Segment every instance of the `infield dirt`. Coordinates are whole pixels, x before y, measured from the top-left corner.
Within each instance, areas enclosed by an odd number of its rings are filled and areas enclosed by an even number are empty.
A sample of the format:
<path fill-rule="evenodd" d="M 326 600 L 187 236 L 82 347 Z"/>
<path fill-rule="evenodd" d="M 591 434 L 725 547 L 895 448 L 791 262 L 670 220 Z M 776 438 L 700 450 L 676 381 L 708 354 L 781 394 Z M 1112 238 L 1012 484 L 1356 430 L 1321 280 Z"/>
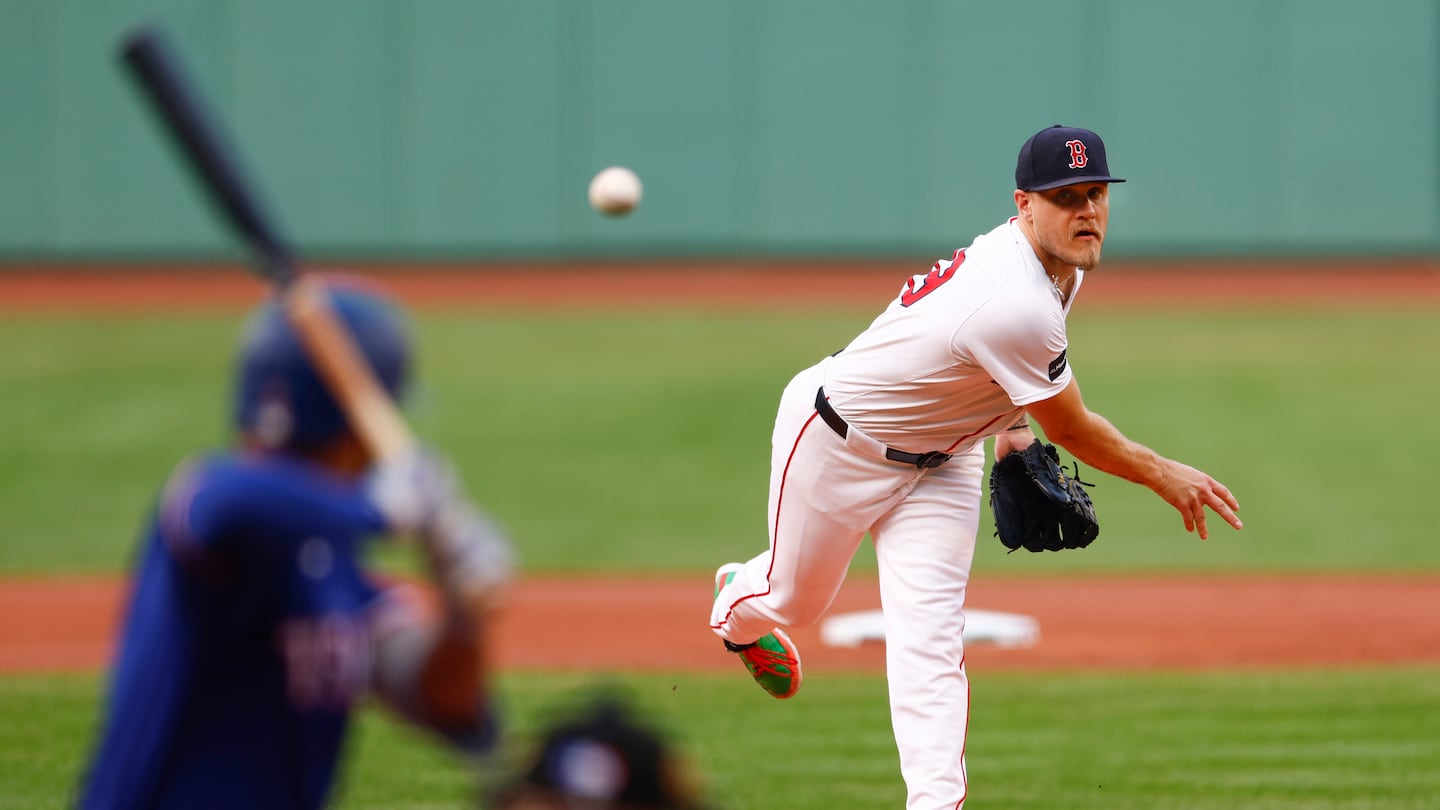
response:
<path fill-rule="evenodd" d="M 973 607 L 1032 615 L 1040 625 L 1039 643 L 1022 649 L 972 644 L 966 655 L 971 668 L 987 670 L 1182 670 L 1440 663 L 1440 611 L 1435 611 L 1440 576 L 1053 576 L 1032 579 L 978 575 L 967 600 Z M 494 628 L 495 664 L 506 669 L 677 671 L 732 669 L 737 664 L 709 631 L 707 576 L 661 577 L 527 577 L 520 582 Z M 127 588 L 119 578 L 14 579 L 0 582 L 0 672 L 95 671 L 106 665 Z M 791 632 L 809 672 L 882 669 L 884 646 L 826 647 L 816 626 Z M 878 588 L 872 578 L 854 577 L 843 589 L 831 613 L 879 608 Z M 617 638 L 609 628 L 637 627 Z M 644 644 L 627 643 L 638 634 Z"/>
<path fill-rule="evenodd" d="M 1039 620 L 1039 644 L 1014 650 L 975 644 L 967 654 L 970 666 L 985 669 L 1169 669 L 1440 664 L 1440 575 L 1048 576 L 1030 579 L 977 574 L 966 601 L 975 608 L 1022 613 Z M 455 267 L 386 268 L 376 276 L 414 307 L 661 307 L 672 304 L 736 307 L 883 305 L 916 266 L 824 263 L 806 266 L 594 267 L 522 265 L 478 270 Z M 680 577 L 527 577 L 519 584 L 495 631 L 498 667 L 571 670 L 712 670 L 737 666 L 705 626 L 711 585 L 704 574 Z M 1339 306 L 1434 307 L 1440 300 L 1440 271 L 1435 263 L 1390 261 L 1351 272 L 1314 266 L 1167 265 L 1162 272 L 1098 271 L 1086 285 L 1084 306 L 1230 307 L 1249 306 Z M 126 591 L 120 577 L 0 579 L 0 672 L 92 671 L 105 666 Z M 177 308 L 246 309 L 264 296 L 264 287 L 238 268 L 70 268 L 0 271 L 0 311 L 32 313 L 163 310 Z M 828 648 L 813 627 L 794 632 L 809 672 L 882 668 L 883 647 Z M 844 587 L 831 613 L 879 608 L 875 581 L 856 576 Z M 645 645 L 621 643 L 602 628 L 631 627 L 642 621 Z"/>

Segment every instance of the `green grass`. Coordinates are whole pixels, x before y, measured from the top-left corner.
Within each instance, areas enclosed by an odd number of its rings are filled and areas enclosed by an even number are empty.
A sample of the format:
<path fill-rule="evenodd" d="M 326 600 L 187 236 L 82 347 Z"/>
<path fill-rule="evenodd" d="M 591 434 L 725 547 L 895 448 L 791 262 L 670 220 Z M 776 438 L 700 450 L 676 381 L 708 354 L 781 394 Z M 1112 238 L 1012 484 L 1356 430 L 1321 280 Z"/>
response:
<path fill-rule="evenodd" d="M 1440 701 L 1440 673 L 1431 668 L 1230 674 L 975 674 L 968 762 L 974 807 L 1014 810 L 1235 810 L 1419 810 L 1433 807 L 1440 788 L 1440 737 L 1434 733 L 1433 709 Z M 615 683 L 699 772 L 722 810 L 867 810 L 899 807 L 904 796 L 880 676 L 812 676 L 800 697 L 784 703 L 771 702 L 739 672 L 729 675 L 662 674 L 615 676 Z M 478 771 L 376 709 L 361 713 L 337 807 L 348 809 L 472 807 L 477 784 L 490 784 L 521 758 L 538 729 L 602 680 L 595 676 L 515 673 L 500 682 L 511 741 L 489 770 Z M 0 809 L 65 807 L 88 748 L 99 684 L 95 678 L 0 677 Z"/>
<path fill-rule="evenodd" d="M 474 494 L 511 527 L 528 570 L 700 570 L 762 548 L 769 436 L 775 401 L 791 373 L 844 344 L 874 313 L 804 309 L 788 312 L 428 313 L 418 319 L 421 386 L 409 412 L 419 433 L 454 453 Z M 1218 526 L 1207 544 L 1185 534 L 1178 515 L 1146 490 L 1093 471 L 1102 537 L 1082 554 L 1008 556 L 983 530 L 977 571 L 1440 569 L 1440 552 L 1426 508 L 1433 461 L 1421 448 L 1440 447 L 1440 423 L 1432 415 L 1434 314 L 1420 310 L 1292 313 L 1083 312 L 1072 317 L 1072 360 L 1089 404 L 1135 438 L 1212 473 L 1233 488 L 1243 505 L 1244 533 Z M 170 467 L 185 453 L 225 442 L 231 352 L 240 315 L 9 317 L 0 325 L 0 425 L 0 511 L 7 523 L 0 572 L 115 570 L 124 565 L 143 514 Z"/>
<path fill-rule="evenodd" d="M 761 549 L 770 426 L 778 391 L 794 371 L 844 344 L 874 312 L 802 310 L 784 313 L 429 313 L 419 320 L 421 387 L 409 413 L 419 433 L 454 453 L 474 493 L 510 526 L 529 571 L 703 570 Z M 1268 313 L 1083 312 L 1072 318 L 1070 355 L 1090 404 L 1135 438 L 1214 474 L 1236 490 L 1248 528 L 1237 534 L 1219 526 L 1207 544 L 1183 533 L 1178 516 L 1146 490 L 1094 472 L 1103 535 L 1084 553 L 1005 556 L 997 541 L 982 535 L 976 573 L 1190 570 L 1438 570 L 1440 552 L 1425 506 L 1440 422 L 1432 418 L 1434 317 L 1423 311 Z M 976 673 L 969 761 L 974 808 L 1132 810 L 1406 810 L 1433 807 L 1440 792 L 1440 747 L 1432 719 L 1440 698 L 1440 671 L 1430 669 L 1174 675 Z M 240 315 L 8 317 L 0 325 L 0 516 L 0 572 L 115 571 L 126 565 L 141 518 L 169 468 L 186 453 L 225 442 L 231 351 Z M 895 808 L 904 797 L 880 676 L 812 676 L 798 699 L 776 704 L 739 674 L 615 675 L 706 776 L 721 810 Z M 100 681 L 93 677 L 0 677 L 0 810 L 66 807 L 93 732 Z M 349 809 L 473 807 L 477 772 L 376 709 L 361 714 L 338 807 Z M 546 717 L 595 677 L 509 672 L 501 680 L 513 760 Z M 390 551 L 386 565 L 408 564 Z"/>

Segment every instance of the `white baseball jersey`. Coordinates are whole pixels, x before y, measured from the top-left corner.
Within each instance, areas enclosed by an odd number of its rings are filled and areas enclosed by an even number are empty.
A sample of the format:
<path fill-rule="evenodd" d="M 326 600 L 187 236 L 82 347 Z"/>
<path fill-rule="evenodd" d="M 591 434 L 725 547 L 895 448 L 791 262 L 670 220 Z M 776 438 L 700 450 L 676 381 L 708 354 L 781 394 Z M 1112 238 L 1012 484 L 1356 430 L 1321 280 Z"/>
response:
<path fill-rule="evenodd" d="M 910 810 L 958 810 L 968 796 L 965 755 L 970 696 L 963 651 L 964 601 L 980 522 L 985 464 L 984 439 L 1020 421 L 1024 406 L 1057 394 L 1070 382 L 1065 321 L 1068 308 L 1013 218 L 906 284 L 897 299 L 843 351 L 797 373 L 782 393 L 773 431 L 769 499 L 770 548 L 738 566 L 713 602 L 709 626 L 721 638 L 739 645 L 753 642 L 776 629 L 809 625 L 821 620 L 841 587 L 855 552 L 867 534 L 874 541 L 885 624 L 887 672 L 892 720 Z M 939 466 L 896 461 L 886 448 L 908 454 L 951 453 Z M 831 408 L 849 424 L 844 436 L 818 409 L 822 385 Z M 1077 269 L 1072 301 L 1082 276 Z"/>
<path fill-rule="evenodd" d="M 833 408 L 851 425 L 886 445 L 911 452 L 958 451 L 1017 422 L 1023 405 L 1055 395 L 1070 382 L 1065 319 L 1069 309 L 1013 218 L 937 264 L 926 276 L 914 276 L 888 308 L 828 365 L 824 386 Z M 1084 275 L 1077 269 L 1071 302 Z"/>

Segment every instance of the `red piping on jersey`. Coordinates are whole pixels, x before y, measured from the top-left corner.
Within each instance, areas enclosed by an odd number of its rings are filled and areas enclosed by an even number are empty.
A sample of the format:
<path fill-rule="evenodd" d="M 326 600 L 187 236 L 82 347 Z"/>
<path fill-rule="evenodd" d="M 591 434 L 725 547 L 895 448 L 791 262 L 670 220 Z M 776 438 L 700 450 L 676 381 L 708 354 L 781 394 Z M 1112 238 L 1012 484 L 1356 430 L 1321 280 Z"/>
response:
<path fill-rule="evenodd" d="M 984 433 L 994 424 L 1002 419 L 1002 417 L 997 416 L 985 424 L 978 430 L 962 437 L 944 450 L 943 452 L 949 453 L 953 453 L 955 449 L 966 441 L 976 436 Z M 1006 414 L 1005 416 L 1010 416 L 1010 414 Z"/>
<path fill-rule="evenodd" d="M 786 461 L 785 468 L 781 478 L 780 489 L 777 499 L 775 522 L 778 531 L 781 509 L 782 511 L 785 485 L 788 478 L 788 470 L 802 437 L 819 414 L 815 411 L 805 423 L 797 435 Z M 767 588 L 763 593 L 751 594 L 738 599 L 730 605 L 724 617 L 719 625 L 711 624 L 712 629 L 716 629 L 728 621 L 734 610 L 740 603 L 752 598 L 768 595 L 771 591 L 769 584 L 770 576 L 773 571 L 775 557 L 774 552 L 775 537 L 771 537 L 772 552 L 770 567 L 766 573 L 766 580 Z"/>

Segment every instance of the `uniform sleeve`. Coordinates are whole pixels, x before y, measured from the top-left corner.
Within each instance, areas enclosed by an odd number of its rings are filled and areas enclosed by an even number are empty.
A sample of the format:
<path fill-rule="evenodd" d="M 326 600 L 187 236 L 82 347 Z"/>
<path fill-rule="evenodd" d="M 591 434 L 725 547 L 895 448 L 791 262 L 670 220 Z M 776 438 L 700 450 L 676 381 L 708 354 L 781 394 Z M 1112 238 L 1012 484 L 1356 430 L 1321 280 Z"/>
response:
<path fill-rule="evenodd" d="M 182 561 L 199 559 L 216 546 L 219 523 L 213 493 L 208 491 L 205 466 L 200 460 L 190 459 L 179 465 L 166 483 L 158 503 L 157 526 L 160 537 L 175 557 Z M 208 496 L 202 502 L 201 494 Z"/>
<path fill-rule="evenodd" d="M 269 513 L 279 511 L 281 505 L 274 500 L 274 488 L 259 476 L 242 474 L 226 461 L 201 460 L 183 462 L 171 476 L 162 493 L 159 512 L 159 526 L 161 537 L 176 559 L 187 565 L 200 564 L 224 555 L 231 548 L 247 544 L 251 549 L 264 544 L 266 533 L 260 531 Z"/>
<path fill-rule="evenodd" d="M 175 470 L 162 495 L 159 512 L 159 525 L 162 538 L 177 560 L 191 568 L 219 559 L 245 557 L 281 550 L 281 546 L 297 544 L 316 534 L 364 535 L 382 532 L 384 522 L 359 487 L 328 484 L 289 468 L 228 462 L 215 463 L 187 462 Z"/>
<path fill-rule="evenodd" d="M 984 368 L 1017 407 L 1053 397 L 1068 385 L 1072 375 L 1066 355 L 1068 342 L 1063 314 L 1058 307 L 1037 307 L 1007 308 L 998 299 L 979 309 L 956 330 L 954 347 L 960 355 Z"/>

